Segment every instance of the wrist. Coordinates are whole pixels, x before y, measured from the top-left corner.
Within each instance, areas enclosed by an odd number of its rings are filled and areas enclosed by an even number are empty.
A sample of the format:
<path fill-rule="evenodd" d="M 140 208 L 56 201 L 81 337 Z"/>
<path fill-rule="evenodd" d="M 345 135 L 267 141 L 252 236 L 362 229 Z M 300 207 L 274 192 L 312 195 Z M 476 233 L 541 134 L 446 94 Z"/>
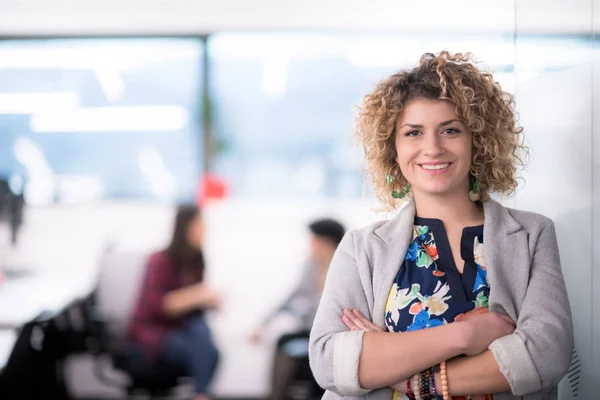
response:
<path fill-rule="evenodd" d="M 392 386 L 391 388 L 401 393 L 408 393 L 407 380 L 404 380 Z"/>
<path fill-rule="evenodd" d="M 471 325 L 466 321 L 462 321 L 458 322 L 450 323 L 449 327 L 453 328 L 450 336 L 451 338 L 450 342 L 453 344 L 454 348 L 455 356 L 463 355 L 467 353 L 469 348 L 470 338 L 472 336 L 472 332 Z"/>

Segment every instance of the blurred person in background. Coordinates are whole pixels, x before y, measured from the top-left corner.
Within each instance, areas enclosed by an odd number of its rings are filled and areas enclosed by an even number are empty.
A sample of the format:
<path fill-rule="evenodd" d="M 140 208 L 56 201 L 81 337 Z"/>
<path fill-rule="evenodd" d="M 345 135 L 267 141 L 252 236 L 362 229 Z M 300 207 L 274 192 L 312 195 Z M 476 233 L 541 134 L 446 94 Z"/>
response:
<path fill-rule="evenodd" d="M 133 345 L 140 349 L 147 362 L 160 363 L 181 371 L 193 378 L 197 400 L 208 400 L 207 390 L 217 366 L 219 352 L 213 341 L 210 329 L 204 317 L 204 311 L 218 309 L 220 302 L 220 295 L 204 282 L 205 265 L 203 251 L 204 227 L 200 211 L 195 205 L 182 205 L 177 210 L 172 239 L 167 248 L 150 256 L 138 301 L 128 332 Z"/>
<path fill-rule="evenodd" d="M 491 193 L 510 194 L 517 188 L 517 169 L 526 150 L 522 146 L 511 94 L 503 91 L 491 74 L 478 68 L 467 55 L 444 53 L 423 55 L 416 68 L 398 72 L 380 82 L 364 99 L 358 117 L 357 136 L 361 139 L 373 184 L 380 200 L 392 209 L 402 206 L 396 217 L 347 233 L 334 256 L 310 338 L 310 363 L 315 377 L 330 399 L 347 397 L 377 400 L 464 398 L 474 400 L 557 399 L 558 385 L 570 366 L 573 348 L 573 325 L 553 221 L 539 214 L 506 208 L 491 198 Z"/>
<path fill-rule="evenodd" d="M 264 335 L 270 324 L 279 316 L 283 314 L 292 317 L 295 321 L 295 332 L 285 334 L 278 339 L 272 369 L 272 384 L 270 400 L 278 400 L 286 398 L 286 390 L 298 366 L 299 357 L 291 357 L 291 353 L 297 355 L 308 354 L 308 339 L 315 315 L 323 290 L 328 269 L 334 254 L 345 233 L 345 228 L 341 223 L 333 219 L 319 219 L 307 225 L 311 236 L 310 254 L 303 268 L 303 272 L 297 285 L 293 291 L 279 307 L 262 319 L 259 327 L 252 334 L 250 338 L 252 342 L 258 343 Z"/>

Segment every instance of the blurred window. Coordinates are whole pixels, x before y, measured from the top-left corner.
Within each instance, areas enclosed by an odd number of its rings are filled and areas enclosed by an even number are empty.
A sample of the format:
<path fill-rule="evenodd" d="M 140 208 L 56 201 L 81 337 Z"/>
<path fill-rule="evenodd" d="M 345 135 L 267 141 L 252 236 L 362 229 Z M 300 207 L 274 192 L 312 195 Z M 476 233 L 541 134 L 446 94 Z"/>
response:
<path fill-rule="evenodd" d="M 16 175 L 25 179 L 25 198 L 31 204 L 74 203 L 96 199 L 130 198 L 134 199 L 189 200 L 195 196 L 201 172 L 202 143 L 201 118 L 203 41 L 199 39 L 176 38 L 116 39 L 69 39 L 0 41 L 0 174 Z"/>

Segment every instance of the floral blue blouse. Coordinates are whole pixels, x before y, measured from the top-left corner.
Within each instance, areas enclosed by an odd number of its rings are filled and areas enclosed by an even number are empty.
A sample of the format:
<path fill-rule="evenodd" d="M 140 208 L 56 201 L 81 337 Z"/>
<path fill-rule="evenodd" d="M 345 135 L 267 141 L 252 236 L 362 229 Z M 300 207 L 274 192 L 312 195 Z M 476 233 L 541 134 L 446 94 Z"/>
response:
<path fill-rule="evenodd" d="M 460 248 L 461 256 L 464 261 L 463 274 L 459 273 L 453 258 L 448 238 L 441 220 L 416 217 L 413 229 L 413 237 L 404 260 L 395 278 L 386 304 L 385 319 L 386 329 L 391 332 L 400 332 L 413 331 L 443 325 L 460 319 L 468 312 L 477 308 L 487 309 L 489 293 L 486 265 L 483 252 L 483 226 L 466 227 L 463 231 Z M 395 392 L 394 399 L 404 399 L 403 395 Z"/>

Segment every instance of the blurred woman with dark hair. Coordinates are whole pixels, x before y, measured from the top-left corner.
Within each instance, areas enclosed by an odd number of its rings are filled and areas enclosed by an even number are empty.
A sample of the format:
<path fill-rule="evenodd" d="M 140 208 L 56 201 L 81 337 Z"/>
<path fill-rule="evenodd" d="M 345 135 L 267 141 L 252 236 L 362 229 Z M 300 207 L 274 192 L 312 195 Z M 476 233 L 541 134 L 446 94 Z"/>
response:
<path fill-rule="evenodd" d="M 194 378 L 196 396 L 195 400 L 208 400 L 207 389 L 216 368 L 218 357 L 218 351 L 212 339 L 210 330 L 204 318 L 204 311 L 217 308 L 220 302 L 220 298 L 217 292 L 203 281 L 205 265 L 202 247 L 204 234 L 203 223 L 198 207 L 191 205 L 179 206 L 176 216 L 173 236 L 167 248 L 150 256 L 137 305 L 129 330 L 129 335 L 132 341 L 140 346 L 149 362 L 160 363 L 183 371 Z"/>

